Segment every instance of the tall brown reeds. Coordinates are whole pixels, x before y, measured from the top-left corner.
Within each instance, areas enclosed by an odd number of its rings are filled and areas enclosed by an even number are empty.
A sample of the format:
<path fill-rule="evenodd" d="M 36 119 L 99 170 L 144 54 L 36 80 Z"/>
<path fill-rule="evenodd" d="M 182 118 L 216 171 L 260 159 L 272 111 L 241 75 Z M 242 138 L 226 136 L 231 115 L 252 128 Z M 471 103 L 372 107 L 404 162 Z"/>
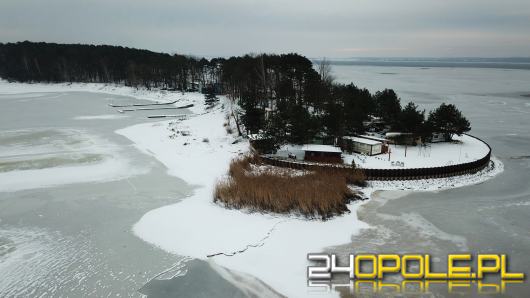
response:
<path fill-rule="evenodd" d="M 230 165 L 227 178 L 217 183 L 214 192 L 214 201 L 223 203 L 228 208 L 247 208 L 254 211 L 269 211 L 279 213 L 300 213 L 307 217 L 325 219 L 348 212 L 347 204 L 356 198 L 356 194 L 347 185 L 352 183 L 359 184 L 364 183 L 364 178 L 361 172 L 341 169 L 326 169 L 309 172 L 301 175 L 294 175 L 281 171 L 264 171 L 252 172 L 251 164 L 260 164 L 259 157 L 255 156 L 247 156 L 243 158 L 234 159 Z"/>

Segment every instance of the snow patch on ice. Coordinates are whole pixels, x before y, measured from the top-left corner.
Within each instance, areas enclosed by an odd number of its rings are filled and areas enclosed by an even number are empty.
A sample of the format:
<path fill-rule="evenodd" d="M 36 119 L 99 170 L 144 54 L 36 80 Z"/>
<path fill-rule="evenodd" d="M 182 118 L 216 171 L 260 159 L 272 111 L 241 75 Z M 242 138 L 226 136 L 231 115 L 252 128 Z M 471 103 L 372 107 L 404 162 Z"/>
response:
<path fill-rule="evenodd" d="M 72 119 L 76 120 L 111 120 L 124 118 L 129 117 L 124 115 L 107 114 L 105 115 L 91 115 L 81 116 L 77 116 Z"/>
<path fill-rule="evenodd" d="M 118 147 L 106 140 L 81 130 L 65 129 L 35 129 L 29 130 L 7 131 L 0 133 L 0 192 L 10 192 L 83 182 L 95 182 L 117 180 L 147 172 L 148 169 L 138 167 L 133 165 L 131 160 L 122 154 Z"/>
<path fill-rule="evenodd" d="M 128 161 L 116 159 L 109 159 L 99 164 L 81 166 L 59 167 L 44 169 L 15 171 L 4 173 L 0 173 L 0 192 L 11 192 L 39 188 L 51 187 L 61 185 L 85 182 L 94 182 L 118 180 L 138 174 L 144 171 L 131 171 L 131 166 Z"/>
<path fill-rule="evenodd" d="M 193 101 L 190 97 L 199 97 L 204 98 L 204 95 L 197 93 L 186 93 L 170 91 L 158 89 L 135 88 L 122 85 L 95 83 L 32 83 L 30 84 L 26 83 L 10 82 L 0 79 L 0 101 L 3 97 L 8 98 L 16 97 L 37 100 L 47 94 L 45 93 L 68 92 L 87 92 L 108 94 L 116 97 L 107 97 L 106 99 L 110 101 L 119 99 L 124 96 L 133 98 L 158 102 L 163 102 L 178 101 L 174 104 L 185 105 Z M 27 90 L 31 90 L 30 94 Z"/>
<path fill-rule="evenodd" d="M 398 216 L 391 215 L 387 214 L 379 214 L 378 216 L 385 219 L 398 219 L 407 225 L 419 234 L 426 239 L 433 238 L 442 240 L 449 241 L 457 245 L 460 250 L 464 251 L 468 249 L 467 241 L 464 237 L 457 235 L 447 233 L 441 230 L 418 213 L 411 212 L 409 213 L 404 213 Z"/>

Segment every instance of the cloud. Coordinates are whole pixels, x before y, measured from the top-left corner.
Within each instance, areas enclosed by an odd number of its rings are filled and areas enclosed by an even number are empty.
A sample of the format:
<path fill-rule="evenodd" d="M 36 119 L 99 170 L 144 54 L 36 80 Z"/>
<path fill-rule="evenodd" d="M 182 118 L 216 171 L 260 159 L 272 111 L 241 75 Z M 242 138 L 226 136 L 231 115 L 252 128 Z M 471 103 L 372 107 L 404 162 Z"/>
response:
<path fill-rule="evenodd" d="M 248 52 L 283 52 L 296 51 L 311 57 L 356 55 L 361 56 L 440 56 L 445 55 L 468 56 L 527 56 L 530 50 L 530 2 L 526 0 L 469 0 L 465 1 L 447 0 L 402 0 L 398 1 L 378 0 L 230 0 L 226 1 L 210 0 L 150 0 L 86 0 L 82 1 L 60 0 L 1 0 L 0 7 L 0 41 L 34 40 L 43 41 L 117 44 L 160 51 L 213 56 L 242 54 Z"/>

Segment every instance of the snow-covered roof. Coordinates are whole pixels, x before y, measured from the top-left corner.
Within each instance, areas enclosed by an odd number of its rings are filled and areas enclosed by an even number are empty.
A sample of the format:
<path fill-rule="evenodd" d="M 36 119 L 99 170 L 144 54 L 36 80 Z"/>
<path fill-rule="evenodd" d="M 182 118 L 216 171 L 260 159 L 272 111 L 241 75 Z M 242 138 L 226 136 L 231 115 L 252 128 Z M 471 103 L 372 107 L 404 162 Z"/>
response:
<path fill-rule="evenodd" d="M 261 133 L 253 134 L 248 134 L 247 137 L 251 140 L 263 140 L 272 138 L 268 136 L 263 133 L 259 132 Z"/>
<path fill-rule="evenodd" d="M 388 141 L 387 139 L 375 136 L 367 135 L 361 135 L 360 138 L 370 139 L 372 140 L 379 141 L 383 142 Z"/>
<path fill-rule="evenodd" d="M 387 132 L 386 135 L 386 137 L 393 137 L 404 136 L 408 136 L 412 135 L 412 133 L 396 132 Z"/>
<path fill-rule="evenodd" d="M 305 144 L 307 145 L 303 145 L 301 150 L 306 151 L 323 152 L 342 153 L 342 151 L 340 148 L 333 146 L 329 145 L 311 144 Z"/>
<path fill-rule="evenodd" d="M 374 140 L 358 137 L 352 137 L 346 136 L 348 137 L 344 137 L 344 139 L 352 140 L 354 142 L 370 145 L 375 145 L 382 144 L 382 142 Z"/>

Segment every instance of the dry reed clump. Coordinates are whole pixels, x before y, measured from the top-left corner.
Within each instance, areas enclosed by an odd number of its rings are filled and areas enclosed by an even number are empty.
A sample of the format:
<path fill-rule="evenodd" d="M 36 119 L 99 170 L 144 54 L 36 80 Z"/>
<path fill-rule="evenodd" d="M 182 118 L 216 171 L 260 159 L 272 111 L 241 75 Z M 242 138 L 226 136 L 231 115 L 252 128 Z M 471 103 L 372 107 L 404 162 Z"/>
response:
<path fill-rule="evenodd" d="M 362 172 L 345 171 L 340 169 L 333 169 L 313 171 L 303 175 L 290 175 L 284 172 L 276 172 L 266 171 L 258 173 L 250 173 L 252 164 L 260 164 L 259 156 L 247 156 L 243 158 L 234 159 L 230 165 L 227 178 L 217 183 L 214 192 L 214 201 L 223 203 L 228 208 L 248 208 L 254 211 L 269 211 L 279 213 L 300 213 L 309 218 L 316 218 L 327 219 L 335 215 L 339 215 L 349 211 L 347 204 L 358 197 L 348 186 L 349 183 L 361 184 L 365 182 Z"/>

